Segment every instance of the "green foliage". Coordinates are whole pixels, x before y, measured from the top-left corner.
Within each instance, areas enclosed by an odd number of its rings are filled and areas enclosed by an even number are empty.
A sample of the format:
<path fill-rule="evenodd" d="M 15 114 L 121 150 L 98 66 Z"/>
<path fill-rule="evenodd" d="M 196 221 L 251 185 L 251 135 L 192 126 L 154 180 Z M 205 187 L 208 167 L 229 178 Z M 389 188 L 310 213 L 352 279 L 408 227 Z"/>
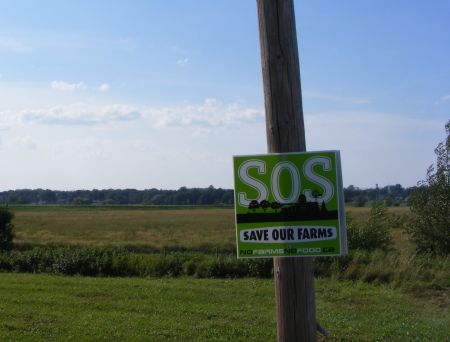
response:
<path fill-rule="evenodd" d="M 368 200 L 367 197 L 366 197 L 362 195 L 359 195 L 355 197 L 354 202 L 356 207 L 364 207 L 366 204 Z"/>
<path fill-rule="evenodd" d="M 330 258 L 315 258 L 315 277 L 345 280 L 359 281 L 378 284 L 387 283 L 407 289 L 448 289 L 450 286 L 450 275 L 448 271 L 450 264 L 450 259 L 445 257 L 426 254 L 412 254 L 403 252 L 391 251 L 387 252 L 379 250 L 369 251 L 361 250 L 351 251 L 348 255 Z"/>
<path fill-rule="evenodd" d="M 211 186 L 207 188 L 190 188 L 182 187 L 177 190 L 147 189 L 143 190 L 129 189 L 81 190 L 67 191 L 36 189 L 22 189 L 16 190 L 0 191 L 0 203 L 6 203 L 14 205 L 34 204 L 45 205 L 53 204 L 62 205 L 70 205 L 70 204 L 91 206 L 118 205 L 160 205 L 164 206 L 173 205 L 231 205 L 234 201 L 234 195 L 233 190 L 227 189 L 215 188 Z M 381 200 L 385 199 L 389 202 L 391 197 L 394 200 L 393 205 L 404 202 L 411 192 L 411 188 L 404 188 L 399 184 L 394 185 L 390 185 L 380 188 L 373 188 L 361 189 L 352 185 L 344 189 L 344 196 L 347 203 L 357 202 L 357 197 L 361 196 L 369 201 Z M 321 193 L 316 190 L 312 194 L 319 196 Z"/>
<path fill-rule="evenodd" d="M 243 260 L 229 254 L 216 256 L 202 253 L 178 252 L 163 254 L 140 254 L 130 252 L 123 248 L 99 248 L 87 247 L 79 248 L 66 248 L 36 247 L 31 250 L 17 250 L 0 253 L 0 271 L 92 276 L 113 277 L 155 277 L 162 278 L 169 277 L 190 276 L 198 278 L 273 278 L 273 258 Z M 391 251 L 387 252 L 379 250 L 372 251 L 356 250 L 345 256 L 329 258 L 315 258 L 315 276 L 373 283 L 393 283 L 399 286 L 410 286 L 415 283 L 420 287 L 431 287 L 446 288 L 450 286 L 448 270 L 450 266 L 450 259 L 428 255 L 402 253 Z"/>
<path fill-rule="evenodd" d="M 12 248 L 14 235 L 14 226 L 11 222 L 14 216 L 14 214 L 10 211 L 9 211 L 7 207 L 0 207 L 0 251 L 9 250 Z"/>
<path fill-rule="evenodd" d="M 166 255 L 157 253 L 153 254 L 144 254 L 132 253 L 123 248 L 79 247 L 36 247 L 30 250 L 17 250 L 0 253 L 0 270 L 6 271 L 40 273 L 50 273 L 66 275 L 101 276 L 131 276 L 176 277 L 182 275 L 188 275 L 203 278 L 224 278 L 257 277 L 266 278 L 272 276 L 272 259 L 240 260 L 233 255 L 224 255 L 215 256 L 202 253 L 184 252 L 174 252 Z"/>
<path fill-rule="evenodd" d="M 0 203 L 19 204 L 49 204 L 102 205 L 109 205 L 113 204 L 118 205 L 183 205 L 232 205 L 234 196 L 233 190 L 217 188 L 210 186 L 207 188 L 190 188 L 182 187 L 176 190 L 145 189 L 147 190 L 123 189 L 87 190 L 65 191 L 37 189 L 32 190 L 28 189 L 12 190 L 0 192 Z"/>
<path fill-rule="evenodd" d="M 426 180 L 421 182 L 417 188 L 412 193 L 409 201 L 411 208 L 411 220 L 408 230 L 417 246 L 418 251 L 439 254 L 450 254 L 450 167 L 449 163 L 450 147 L 450 121 L 447 121 L 446 128 L 447 137 L 445 142 L 441 142 L 434 151 L 437 157 L 436 165 L 432 165 L 428 168 Z"/>
<path fill-rule="evenodd" d="M 350 250 L 358 249 L 369 250 L 381 249 L 382 250 L 388 250 L 392 242 L 392 238 L 390 234 L 390 220 L 385 206 L 381 201 L 373 203 L 368 219 L 362 222 L 355 222 L 349 212 L 347 215 L 347 224 L 348 244 Z"/>
<path fill-rule="evenodd" d="M 401 203 L 401 200 L 393 195 L 389 195 L 384 198 L 385 205 L 389 207 L 394 206 L 398 207 Z"/>
<path fill-rule="evenodd" d="M 248 269 L 248 265 L 243 260 L 238 260 L 233 256 L 227 256 L 215 259 L 207 258 L 202 261 L 199 265 L 197 269 L 196 276 L 202 278 L 231 278 L 244 277 L 249 275 Z"/>
<path fill-rule="evenodd" d="M 400 203 L 405 202 L 410 193 L 412 189 L 410 188 L 403 188 L 399 183 L 394 185 L 387 185 L 381 188 L 377 186 L 374 188 L 361 189 L 352 185 L 351 185 L 344 189 L 344 194 L 345 202 L 348 203 L 354 202 L 356 207 L 359 201 L 365 200 L 371 202 L 379 200 L 385 200 L 388 206 L 395 205 L 393 206 L 400 205 Z"/>

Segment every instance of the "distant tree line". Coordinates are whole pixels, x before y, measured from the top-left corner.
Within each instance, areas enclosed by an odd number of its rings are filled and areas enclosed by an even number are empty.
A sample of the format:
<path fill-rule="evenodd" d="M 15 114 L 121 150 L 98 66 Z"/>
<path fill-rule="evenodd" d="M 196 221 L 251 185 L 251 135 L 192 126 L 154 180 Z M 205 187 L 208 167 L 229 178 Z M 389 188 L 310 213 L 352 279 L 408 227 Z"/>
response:
<path fill-rule="evenodd" d="M 409 197 L 416 187 L 403 188 L 399 183 L 395 185 L 390 185 L 379 188 L 377 184 L 376 188 L 361 189 L 352 185 L 351 185 L 344 189 L 344 194 L 345 202 L 348 203 L 353 202 L 357 206 L 365 206 L 367 202 L 384 201 L 386 206 L 395 206 L 408 202 Z"/>
<path fill-rule="evenodd" d="M 0 203 L 5 204 L 56 204 L 63 205 L 67 204 L 88 205 L 95 204 L 102 205 L 192 205 L 233 204 L 233 190 L 227 190 L 211 186 L 207 188 L 190 188 L 182 187 L 177 190 L 145 189 L 147 190 L 125 189 L 83 190 L 67 191 L 36 189 L 32 190 L 28 189 L 14 190 L 0 192 Z"/>
<path fill-rule="evenodd" d="M 0 204 L 68 204 L 89 205 L 93 204 L 104 205 L 218 205 L 230 205 L 234 204 L 233 190 L 210 186 L 206 188 L 192 188 L 182 187 L 177 190 L 163 190 L 154 188 L 145 190 L 127 189 L 117 189 L 64 191 L 43 189 L 28 189 L 12 190 L 0 192 Z M 361 189 L 352 185 L 344 189 L 344 196 L 347 203 L 353 203 L 357 206 L 364 206 L 369 202 L 383 200 L 387 206 L 399 205 L 407 201 L 414 188 L 404 188 L 399 184 L 377 188 Z"/>

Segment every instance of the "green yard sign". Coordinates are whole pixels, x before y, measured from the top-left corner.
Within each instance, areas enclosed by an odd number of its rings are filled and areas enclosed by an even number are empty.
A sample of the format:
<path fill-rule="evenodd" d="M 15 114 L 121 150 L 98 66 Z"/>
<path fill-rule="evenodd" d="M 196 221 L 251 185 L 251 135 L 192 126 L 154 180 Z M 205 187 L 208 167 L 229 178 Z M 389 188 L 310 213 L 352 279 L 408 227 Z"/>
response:
<path fill-rule="evenodd" d="M 322 151 L 318 152 L 290 153 L 244 156 L 234 156 L 235 198 L 237 253 L 239 258 L 309 256 L 332 256 L 347 253 L 347 247 L 341 165 L 339 151 Z"/>

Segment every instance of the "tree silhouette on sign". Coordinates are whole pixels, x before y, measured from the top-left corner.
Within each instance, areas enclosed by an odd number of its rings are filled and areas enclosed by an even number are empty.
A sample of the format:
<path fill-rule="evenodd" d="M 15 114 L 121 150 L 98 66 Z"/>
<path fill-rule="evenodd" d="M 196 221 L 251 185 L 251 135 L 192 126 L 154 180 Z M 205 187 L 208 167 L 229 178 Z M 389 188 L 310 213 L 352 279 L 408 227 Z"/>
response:
<path fill-rule="evenodd" d="M 260 206 L 263 210 L 265 212 L 267 209 L 268 208 L 271 206 L 270 202 L 266 200 L 262 200 L 264 201 L 261 201 Z"/>
<path fill-rule="evenodd" d="M 270 207 L 271 207 L 276 213 L 278 209 L 281 208 L 282 205 L 279 203 L 275 201 L 276 202 L 272 202 Z"/>
<path fill-rule="evenodd" d="M 249 209 L 253 211 L 254 213 L 260 206 L 260 205 L 257 200 L 252 200 L 249 205 L 248 208 Z"/>
<path fill-rule="evenodd" d="M 337 209 L 331 208 L 327 208 L 325 201 L 319 197 L 322 195 L 319 191 L 313 191 L 308 201 L 307 197 L 303 194 L 300 194 L 298 200 L 292 203 L 284 203 L 282 204 L 276 201 L 271 202 L 267 200 L 263 200 L 259 202 L 256 200 L 251 201 L 248 206 L 249 212 L 242 214 L 237 214 L 237 220 L 239 223 L 262 222 L 283 222 L 294 221 L 329 220 L 339 218 Z M 261 211 L 257 210 L 261 207 Z"/>

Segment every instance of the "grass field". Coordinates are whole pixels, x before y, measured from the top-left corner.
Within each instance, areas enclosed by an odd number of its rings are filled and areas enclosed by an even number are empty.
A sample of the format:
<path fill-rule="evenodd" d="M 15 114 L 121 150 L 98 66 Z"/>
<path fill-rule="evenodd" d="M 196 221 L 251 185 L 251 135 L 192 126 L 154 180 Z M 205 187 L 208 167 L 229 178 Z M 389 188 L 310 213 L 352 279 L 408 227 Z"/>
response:
<path fill-rule="evenodd" d="M 15 213 L 14 223 L 16 227 L 16 242 L 20 244 L 42 245 L 49 244 L 109 246 L 125 245 L 132 246 L 142 246 L 159 249 L 166 247 L 184 247 L 189 249 L 205 247 L 213 247 L 232 248 L 235 242 L 234 213 L 232 209 L 204 208 L 172 208 L 168 209 L 143 207 L 119 208 L 80 207 L 73 206 L 63 207 L 45 206 L 39 207 L 29 206 L 11 208 Z"/>
<path fill-rule="evenodd" d="M 63 277 L 59 276 L 0 273 L 0 341 L 59 341 L 63 340 L 92 341 L 108 340 L 139 341 L 275 341 L 275 321 L 273 281 L 257 279 L 220 280 L 185 278 L 167 279 Z M 316 283 L 318 319 L 331 335 L 328 341 L 444 341 L 450 334 L 449 324 L 450 314 L 448 309 L 417 298 L 413 298 L 390 287 L 319 279 Z"/>
<path fill-rule="evenodd" d="M 125 245 L 160 249 L 166 247 L 177 247 L 181 246 L 190 249 L 209 247 L 215 247 L 231 249 L 235 244 L 234 210 L 230 208 L 197 208 L 173 207 L 169 208 L 133 207 L 115 207 L 39 206 L 18 206 L 10 208 L 15 212 L 16 242 L 20 244 L 41 245 L 49 244 L 109 246 Z M 349 210 L 356 220 L 361 219 L 368 215 L 370 208 L 350 208 Z M 390 208 L 390 212 L 400 215 L 406 215 L 410 209 L 404 207 Z"/>
<path fill-rule="evenodd" d="M 274 294 L 272 280 L 256 279 L 197 279 L 193 277 L 167 278 L 107 278 L 71 277 L 9 273 L 0 273 L 0 341 L 96 340 L 161 341 L 275 341 Z M 383 274 L 396 265 L 395 273 L 408 275 L 413 282 L 405 286 L 404 281 L 372 284 L 348 280 L 316 279 L 316 291 L 318 319 L 331 335 L 328 341 L 445 341 L 450 335 L 448 323 L 450 319 L 448 277 L 445 267 L 448 263 L 442 258 L 438 264 L 418 263 L 414 255 L 414 246 L 403 229 L 396 227 L 393 219 L 394 248 L 402 253 L 379 254 L 379 259 L 370 261 L 363 273 Z M 204 250 L 211 248 L 233 249 L 235 242 L 234 211 L 230 208 L 147 207 L 43 206 L 19 206 L 10 208 L 15 213 L 16 241 L 19 245 L 63 245 L 128 246 L 146 249 L 179 248 Z M 348 208 L 355 221 L 367 219 L 370 208 Z M 357 256 L 345 273 L 336 273 L 349 280 L 362 265 Z M 408 216 L 409 209 L 405 207 L 389 208 L 396 217 Z"/>

